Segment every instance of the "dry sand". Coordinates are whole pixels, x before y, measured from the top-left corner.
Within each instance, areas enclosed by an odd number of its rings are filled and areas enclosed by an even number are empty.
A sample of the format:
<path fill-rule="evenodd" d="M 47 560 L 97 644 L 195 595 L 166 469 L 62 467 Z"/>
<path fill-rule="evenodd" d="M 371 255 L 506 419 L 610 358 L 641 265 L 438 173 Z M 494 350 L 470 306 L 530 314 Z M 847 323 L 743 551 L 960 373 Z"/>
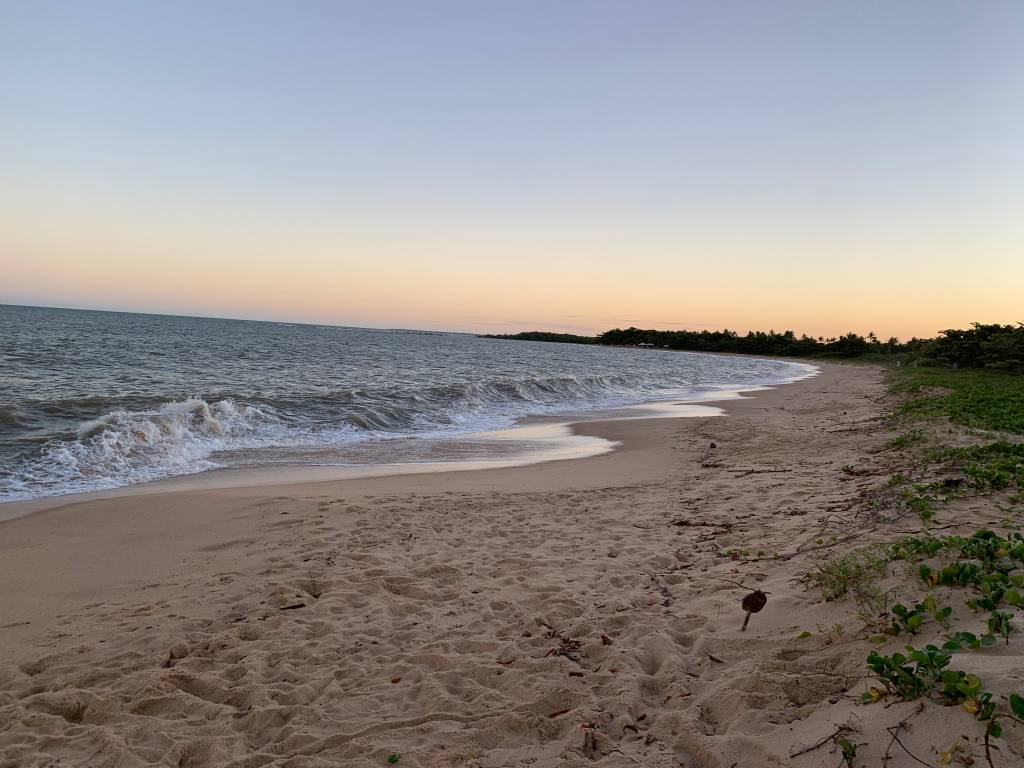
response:
<path fill-rule="evenodd" d="M 797 577 L 831 548 L 815 542 L 855 515 L 885 472 L 882 373 L 870 367 L 825 365 L 820 376 L 726 404 L 727 417 L 585 423 L 577 429 L 623 442 L 614 454 L 519 468 L 121 497 L 73 503 L 0 524 L 0 764 L 15 766 L 384 766 L 394 753 L 402 766 L 831 766 L 840 760 L 828 736 L 843 722 L 857 726 L 863 764 L 877 765 L 889 739 L 883 728 L 909 715 L 916 704 L 858 706 L 867 644 L 857 636 L 850 605 L 824 604 Z M 901 740 L 927 760 L 932 747 L 955 737 L 965 715 L 934 708 Z M 769 593 L 767 607 L 741 632 L 743 590 L 723 579 L 755 584 Z M 846 625 L 852 637 L 826 643 L 817 626 Z M 896 748 L 888 766 L 917 765 Z M 728 548 L 750 552 L 738 561 L 721 554 Z M 846 475 L 843 464 L 856 464 L 865 474 Z M 821 739 L 823 746 L 792 757 Z"/>

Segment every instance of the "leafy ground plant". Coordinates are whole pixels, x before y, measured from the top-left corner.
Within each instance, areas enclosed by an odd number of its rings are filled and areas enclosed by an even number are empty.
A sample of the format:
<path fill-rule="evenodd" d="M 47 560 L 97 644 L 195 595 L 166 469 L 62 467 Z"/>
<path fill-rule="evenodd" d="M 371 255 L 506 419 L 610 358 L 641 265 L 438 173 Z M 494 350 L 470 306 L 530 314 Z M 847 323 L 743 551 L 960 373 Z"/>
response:
<path fill-rule="evenodd" d="M 907 655 L 895 653 L 888 657 L 872 650 L 867 659 L 867 666 L 883 684 L 885 691 L 872 687 L 863 696 L 864 703 L 874 703 L 889 694 L 896 695 L 905 700 L 913 700 L 934 695 L 943 704 L 961 704 L 965 710 L 980 720 L 990 720 L 996 710 L 992 694 L 984 690 L 981 681 L 977 676 L 958 670 L 947 669 L 952 656 L 934 645 L 930 644 L 919 650 L 907 645 Z"/>
<path fill-rule="evenodd" d="M 957 370 L 934 368 L 904 368 L 895 372 L 891 385 L 895 392 L 907 395 L 907 399 L 900 408 L 901 413 L 910 417 L 943 417 L 954 423 L 977 428 L 1020 434 L 1024 434 L 1024 376 L 985 370 Z"/>
<path fill-rule="evenodd" d="M 968 486 L 979 493 L 1013 487 L 1024 488 L 1024 443 L 1012 443 L 1004 441 L 998 441 L 984 445 L 944 449 L 931 454 L 934 459 L 958 466 L 966 476 Z"/>
<path fill-rule="evenodd" d="M 899 602 L 891 607 L 892 618 L 891 627 L 892 634 L 897 636 L 905 631 L 915 636 L 929 616 L 944 626 L 948 626 L 948 620 L 952 613 L 952 608 L 948 606 L 939 606 L 934 597 L 930 595 L 910 609 Z"/>
<path fill-rule="evenodd" d="M 867 666 L 885 686 L 885 693 L 873 687 L 864 696 L 864 702 L 869 703 L 879 700 L 884 693 L 895 694 L 906 700 L 912 700 L 929 695 L 940 681 L 943 669 L 949 664 L 951 656 L 933 645 L 926 645 L 923 649 L 917 650 L 910 646 L 906 647 L 908 656 L 898 652 L 888 656 L 872 650 L 867 659 Z"/>

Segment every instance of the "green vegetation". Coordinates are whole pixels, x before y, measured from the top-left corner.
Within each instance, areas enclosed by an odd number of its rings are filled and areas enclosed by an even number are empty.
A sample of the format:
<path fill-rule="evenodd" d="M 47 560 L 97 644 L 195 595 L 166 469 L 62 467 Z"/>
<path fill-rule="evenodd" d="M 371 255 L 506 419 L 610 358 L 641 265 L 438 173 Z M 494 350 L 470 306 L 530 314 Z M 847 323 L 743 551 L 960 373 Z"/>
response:
<path fill-rule="evenodd" d="M 871 687 L 863 695 L 864 703 L 869 704 L 877 702 L 889 695 L 895 695 L 905 700 L 913 700 L 925 697 L 935 698 L 944 705 L 960 704 L 964 710 L 986 724 L 985 738 L 986 754 L 989 754 L 989 739 L 1001 737 L 1002 730 L 998 720 L 1005 719 L 1021 724 L 1024 714 L 1024 698 L 1014 692 L 1009 695 L 1010 712 L 997 712 L 993 694 L 984 690 L 982 681 L 975 675 L 947 668 L 952 656 L 930 643 L 922 649 L 906 646 L 907 654 L 897 653 L 887 656 L 871 650 L 867 659 L 868 668 L 882 684 L 883 688 Z"/>
<path fill-rule="evenodd" d="M 999 636 L 1007 641 L 1014 628 L 1011 614 L 998 611 L 1003 605 L 1018 607 L 1024 605 L 1024 598 L 1020 591 L 1024 586 L 1024 536 L 1018 533 L 1011 533 L 1005 538 L 991 531 L 979 530 L 970 537 L 953 536 L 941 537 L 908 537 L 889 548 L 891 558 L 912 560 L 931 559 L 944 555 L 955 559 L 937 570 L 926 563 L 920 565 L 917 572 L 920 580 L 930 587 L 938 586 L 971 588 L 973 596 L 965 602 L 974 611 L 988 611 L 987 623 L 988 633 L 981 638 L 981 645 L 992 645 Z"/>
<path fill-rule="evenodd" d="M 884 598 L 878 586 L 878 577 L 884 572 L 888 559 L 883 548 L 872 546 L 842 554 L 819 563 L 817 569 L 806 574 L 805 579 L 810 585 L 819 589 L 824 600 L 831 601 L 842 600 L 850 596 L 863 611 L 876 612 L 883 606 Z"/>
<path fill-rule="evenodd" d="M 959 704 L 978 720 L 986 723 L 985 736 L 986 756 L 991 766 L 990 739 L 1002 736 L 1000 719 L 1020 724 L 1024 715 L 1024 698 L 1015 693 L 1009 696 L 1010 712 L 998 712 L 995 698 L 976 675 L 949 668 L 953 653 L 994 645 L 1000 640 L 1007 645 L 1015 629 L 1013 613 L 998 609 L 1003 605 L 1018 608 L 1024 605 L 1024 598 L 1018 590 L 1024 587 L 1024 535 L 1012 531 L 1005 537 L 988 530 L 980 530 L 968 537 L 955 535 L 906 537 L 888 547 L 886 554 L 889 559 L 921 563 L 916 574 L 928 588 L 939 586 L 970 589 L 972 596 L 964 602 L 976 612 L 986 611 L 985 625 L 987 632 L 980 637 L 969 631 L 960 631 L 948 636 L 942 648 L 930 643 L 920 650 L 906 645 L 907 654 L 870 652 L 866 661 L 868 669 L 882 684 L 883 688 L 871 687 L 863 694 L 864 703 L 874 703 L 892 694 L 906 700 L 931 698 L 948 705 Z M 929 614 L 945 627 L 953 609 L 940 606 L 931 594 L 911 609 L 898 603 L 892 607 L 892 634 L 917 634 Z M 943 558 L 949 562 L 932 566 L 923 561 Z"/>
<path fill-rule="evenodd" d="M 609 330 L 597 337 L 598 343 L 616 346 L 634 346 L 642 343 L 677 350 L 814 357 L 818 356 L 857 357 L 873 352 L 895 352 L 903 345 L 895 338 L 883 343 L 873 333 L 865 337 L 851 332 L 839 337 L 815 338 L 804 335 L 798 337 L 793 331 L 775 332 L 752 331 L 743 336 L 728 329 L 721 331 L 664 331 L 629 328 Z"/>
<path fill-rule="evenodd" d="M 852 742 L 844 738 L 839 738 L 836 742 L 841 751 L 842 759 L 841 765 L 845 764 L 849 768 L 853 768 L 856 757 L 857 751 L 859 745 Z"/>
<path fill-rule="evenodd" d="M 586 336 L 564 333 L 534 331 L 532 332 L 522 332 L 514 334 L 485 334 L 481 336 L 484 338 L 491 338 L 511 340 L 551 342 L 586 344 L 598 344 L 598 337 Z"/>
<path fill-rule="evenodd" d="M 1024 323 L 1016 326 L 994 324 L 984 325 L 975 323 L 970 330 L 946 330 L 923 351 L 953 368 L 984 368 L 1024 372 Z"/>
<path fill-rule="evenodd" d="M 884 655 L 872 649 L 867 659 L 867 667 L 885 687 L 885 693 L 899 695 L 902 699 L 911 700 L 931 694 L 942 680 L 944 670 L 951 660 L 951 656 L 933 645 L 927 645 L 922 649 L 916 650 L 911 646 L 905 647 L 909 654 L 895 653 L 891 655 Z M 870 689 L 863 697 L 866 703 L 877 701 L 881 698 L 876 689 Z"/>
<path fill-rule="evenodd" d="M 1024 488 L 1024 443 L 1012 444 L 1000 441 L 986 445 L 946 450 L 940 455 L 946 459 L 959 463 L 969 480 L 970 485 L 978 491 L 1001 490 L 1015 485 L 1020 488 Z"/>
<path fill-rule="evenodd" d="M 952 614 L 952 608 L 948 606 L 939 606 L 934 597 L 930 595 L 910 608 L 898 603 L 894 604 L 891 609 L 892 617 L 891 634 L 897 636 L 904 631 L 912 635 L 916 635 L 926 620 L 930 616 L 942 626 L 947 627 L 949 618 Z"/>
<path fill-rule="evenodd" d="M 1006 531 L 978 530 L 970 536 L 922 534 L 832 557 L 804 577 L 830 600 L 861 594 L 859 614 L 873 644 L 884 645 L 894 637 L 942 638 L 922 647 L 906 646 L 904 652 L 869 651 L 866 669 L 879 682 L 864 693 L 865 704 L 896 696 L 904 700 L 927 699 L 946 706 L 958 705 L 983 724 L 986 763 L 995 768 L 992 740 L 1001 737 L 1004 723 L 1024 724 L 1024 696 L 1013 692 L 1007 699 L 988 691 L 980 677 L 955 668 L 954 655 L 1012 643 L 1021 631 L 1021 614 L 1024 609 L 1024 535 L 1013 525 L 1015 504 L 1024 501 L 1024 443 L 1013 436 L 1024 435 L 1024 378 L 1011 372 L 1021 370 L 1019 363 L 994 358 L 991 328 L 975 327 L 975 336 L 950 331 L 930 349 L 930 363 L 949 363 L 949 368 L 894 366 L 890 378 L 891 390 L 902 397 L 894 415 L 902 433 L 885 445 L 885 450 L 905 452 L 888 478 L 869 500 L 875 510 L 889 510 L 898 521 L 900 512 L 914 512 L 928 526 L 945 507 L 948 515 L 961 507 L 945 505 L 965 495 L 1018 491 L 998 497 Z M 883 593 L 882 580 L 892 564 L 901 560 L 915 577 L 920 599 L 889 602 L 888 596 L 916 589 L 904 582 Z M 946 765 L 960 748 L 960 740 L 943 753 Z M 845 474 L 856 474 L 856 468 L 843 466 Z"/>
<path fill-rule="evenodd" d="M 890 389 L 903 397 L 896 414 L 909 427 L 908 421 L 917 425 L 885 445 L 888 450 L 904 450 L 919 446 L 927 448 L 918 452 L 921 474 L 927 477 L 946 476 L 917 483 L 902 472 L 894 473 L 887 483 L 905 508 L 914 511 L 926 524 L 933 521 L 942 502 L 970 493 L 980 494 L 1016 488 L 1019 494 L 1010 501 L 1024 501 L 1024 444 L 1009 438 L 972 446 L 942 447 L 944 430 L 934 428 L 944 421 L 978 430 L 995 431 L 1010 435 L 1024 435 L 1024 377 L 997 370 L 963 370 L 928 368 L 904 368 L 894 370 L 890 377 Z M 930 431 L 923 428 L 928 422 L 934 426 Z"/>
<path fill-rule="evenodd" d="M 887 448 L 894 450 L 900 450 L 921 442 L 925 441 L 927 437 L 924 431 L 919 429 L 912 429 L 900 436 L 889 441 L 886 445 Z"/>
<path fill-rule="evenodd" d="M 911 418 L 946 418 L 955 423 L 971 427 L 1024 435 L 1024 377 L 991 370 L 959 370 L 935 368 L 902 368 L 896 372 L 891 384 L 893 392 L 907 396 L 898 413 Z"/>
<path fill-rule="evenodd" d="M 959 368 L 999 370 L 1020 373 L 1024 372 L 1024 325 L 975 324 L 969 329 L 946 329 L 933 339 L 913 339 L 903 342 L 894 337 L 882 342 L 872 331 L 865 336 L 851 332 L 834 338 L 798 336 L 792 331 L 751 331 L 744 335 L 728 329 L 717 331 L 669 331 L 637 328 L 613 329 L 594 337 L 552 332 L 530 332 L 487 336 L 491 338 L 626 346 L 651 345 L 655 347 L 689 351 L 806 357 L 860 358 L 868 356 L 884 361 Z"/>

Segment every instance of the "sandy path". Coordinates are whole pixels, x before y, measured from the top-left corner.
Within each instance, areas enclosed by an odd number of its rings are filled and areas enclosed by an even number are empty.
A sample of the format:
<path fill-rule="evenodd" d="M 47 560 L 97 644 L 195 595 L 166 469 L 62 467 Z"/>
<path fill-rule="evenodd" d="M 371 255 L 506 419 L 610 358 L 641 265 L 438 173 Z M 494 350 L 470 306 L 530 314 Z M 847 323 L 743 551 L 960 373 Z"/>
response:
<path fill-rule="evenodd" d="M 843 464 L 859 464 L 884 441 L 881 373 L 870 367 L 827 365 L 821 376 L 727 405 L 728 417 L 592 423 L 580 429 L 624 441 L 622 449 L 606 456 L 513 469 L 118 498 L 64 506 L 0 525 L 0 764 L 26 766 L 380 766 L 400 752 L 399 766 L 821 766 L 822 754 L 789 760 L 789 753 L 832 732 L 824 708 L 844 713 L 852 675 L 862 674 L 864 653 L 839 644 L 814 650 L 792 643 L 798 633 L 834 619 L 794 578 L 810 561 L 824 517 L 850 509 L 878 478 L 843 474 Z M 772 595 L 742 634 L 741 590 L 714 577 L 757 583 Z M 721 554 L 728 547 L 764 556 L 741 564 Z"/>

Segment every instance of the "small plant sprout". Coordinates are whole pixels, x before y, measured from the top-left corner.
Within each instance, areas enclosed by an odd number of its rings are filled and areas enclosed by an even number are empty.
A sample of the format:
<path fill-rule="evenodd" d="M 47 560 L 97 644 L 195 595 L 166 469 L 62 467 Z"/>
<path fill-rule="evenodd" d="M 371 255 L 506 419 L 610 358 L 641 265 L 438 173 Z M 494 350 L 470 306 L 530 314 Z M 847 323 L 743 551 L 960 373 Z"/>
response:
<path fill-rule="evenodd" d="M 845 765 L 848 768 L 853 768 L 853 762 L 856 757 L 857 750 L 859 745 L 852 742 L 845 738 L 839 738 L 836 742 L 841 751 L 842 759 L 840 767 Z"/>
<path fill-rule="evenodd" d="M 957 737 L 947 750 L 938 751 L 938 765 L 942 767 L 951 765 L 956 757 L 965 753 L 967 744 L 962 737 Z"/>
<path fill-rule="evenodd" d="M 995 637 L 1000 637 L 1004 638 L 1005 644 L 1009 645 L 1009 635 L 1013 631 L 1012 618 L 1012 614 L 993 610 L 987 622 L 989 634 Z"/>

